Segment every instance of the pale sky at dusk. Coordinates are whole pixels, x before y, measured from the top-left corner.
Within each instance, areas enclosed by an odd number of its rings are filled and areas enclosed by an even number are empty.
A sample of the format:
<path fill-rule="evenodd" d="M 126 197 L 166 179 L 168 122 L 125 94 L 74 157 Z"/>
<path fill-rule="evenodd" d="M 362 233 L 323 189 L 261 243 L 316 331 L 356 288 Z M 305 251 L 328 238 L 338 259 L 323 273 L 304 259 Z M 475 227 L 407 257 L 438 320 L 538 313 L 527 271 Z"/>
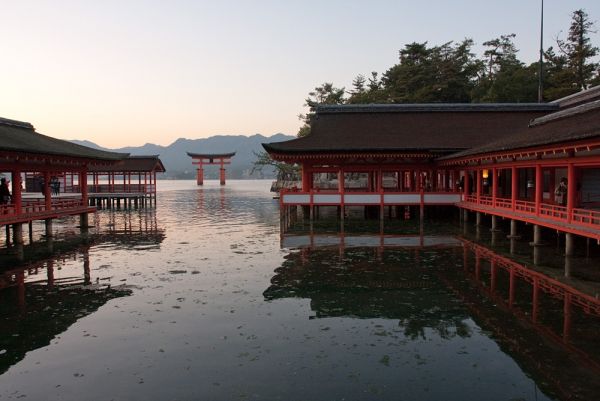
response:
<path fill-rule="evenodd" d="M 368 1 L 175 1 L 131 1 L 3 0 L 0 30 L 0 116 L 31 122 L 39 132 L 62 139 L 87 139 L 109 148 L 140 145 L 149 142 L 167 146 L 179 137 L 198 138 L 219 134 L 270 135 L 280 132 L 295 135 L 300 125 L 297 115 L 307 111 L 303 105 L 308 92 L 324 81 L 350 88 L 352 80 L 358 73 L 383 72 L 398 61 L 398 50 L 406 43 L 428 41 L 432 45 L 471 37 L 478 44 L 506 33 L 517 33 L 516 42 L 522 61 L 531 62 L 538 58 L 540 0 Z M 545 0 L 545 47 L 554 44 L 556 35 L 566 36 L 572 11 L 583 7 L 594 21 L 600 20 L 600 0 Z M 600 33 L 593 34 L 593 43 L 600 47 Z"/>

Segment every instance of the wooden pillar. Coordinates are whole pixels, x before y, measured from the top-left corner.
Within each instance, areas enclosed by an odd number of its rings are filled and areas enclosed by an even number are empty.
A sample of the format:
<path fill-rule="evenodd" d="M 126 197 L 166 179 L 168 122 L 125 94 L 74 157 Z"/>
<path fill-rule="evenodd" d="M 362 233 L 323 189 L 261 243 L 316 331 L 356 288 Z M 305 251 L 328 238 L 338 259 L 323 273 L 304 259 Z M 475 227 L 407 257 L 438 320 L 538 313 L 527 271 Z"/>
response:
<path fill-rule="evenodd" d="M 509 302 L 508 300 L 509 307 L 513 307 L 515 298 L 515 273 L 514 268 L 511 268 L 509 272 Z"/>
<path fill-rule="evenodd" d="M 511 169 L 511 195 L 512 211 L 516 210 L 516 202 L 518 195 L 518 172 L 517 168 L 513 166 Z"/>
<path fill-rule="evenodd" d="M 340 216 L 342 231 L 343 231 L 345 215 L 345 180 L 344 171 L 341 167 L 339 171 L 338 169 L 338 191 L 340 194 Z"/>
<path fill-rule="evenodd" d="M 45 202 L 45 210 L 50 211 L 52 208 L 51 192 L 50 183 L 50 172 L 47 171 L 43 173 L 44 187 L 43 187 Z"/>
<path fill-rule="evenodd" d="M 45 219 L 45 234 L 46 238 L 49 238 L 53 236 L 53 220 L 49 218 L 50 219 Z"/>
<path fill-rule="evenodd" d="M 466 169 L 465 168 L 464 175 L 464 186 L 463 190 L 465 198 L 465 201 L 468 195 L 470 195 L 469 190 L 470 182 L 470 178 L 469 171 Z"/>
<path fill-rule="evenodd" d="M 497 194 L 498 190 L 498 169 L 495 167 L 493 167 L 491 172 L 492 174 L 492 207 L 496 207 Z"/>
<path fill-rule="evenodd" d="M 224 160 L 222 157 L 220 160 L 220 185 L 225 185 L 225 175 Z"/>
<path fill-rule="evenodd" d="M 203 170 L 202 165 L 201 163 L 197 170 L 197 184 L 198 186 L 202 186 L 203 184 Z"/>
<path fill-rule="evenodd" d="M 22 206 L 22 197 L 21 176 L 21 172 L 17 170 L 12 171 L 12 178 L 11 182 L 12 186 L 12 201 L 14 205 L 15 209 L 15 214 L 19 215 L 23 213 Z"/>
<path fill-rule="evenodd" d="M 475 177 L 476 181 L 476 194 L 477 204 L 480 204 L 481 192 L 481 169 L 478 169 L 477 168 Z"/>
<path fill-rule="evenodd" d="M 80 172 L 79 175 L 79 180 L 81 192 L 82 200 L 82 204 L 83 206 L 87 206 L 89 204 L 88 197 L 87 174 L 87 171 L 83 170 L 85 171 Z"/>
<path fill-rule="evenodd" d="M 567 219 L 569 223 L 572 221 L 572 216 L 576 201 L 576 187 L 577 183 L 576 182 L 575 169 L 572 163 L 569 163 L 568 166 L 567 192 Z"/>
<path fill-rule="evenodd" d="M 541 165 L 538 163 L 535 167 L 535 203 L 536 215 L 539 216 L 542 202 L 543 192 L 543 173 Z"/>

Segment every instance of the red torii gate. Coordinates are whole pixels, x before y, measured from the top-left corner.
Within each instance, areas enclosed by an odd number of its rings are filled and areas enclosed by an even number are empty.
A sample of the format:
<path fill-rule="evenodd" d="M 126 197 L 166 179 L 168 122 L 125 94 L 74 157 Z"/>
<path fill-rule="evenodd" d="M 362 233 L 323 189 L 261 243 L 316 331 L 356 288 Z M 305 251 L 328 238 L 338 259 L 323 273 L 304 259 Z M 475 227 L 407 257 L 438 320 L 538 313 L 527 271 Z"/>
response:
<path fill-rule="evenodd" d="M 203 185 L 204 177 L 204 172 L 203 165 L 220 165 L 220 184 L 225 186 L 225 171 L 224 164 L 231 164 L 231 159 L 237 152 L 218 154 L 207 154 L 193 153 L 187 152 L 188 156 L 192 157 L 193 161 L 191 164 L 198 165 L 197 172 L 197 185 Z"/>

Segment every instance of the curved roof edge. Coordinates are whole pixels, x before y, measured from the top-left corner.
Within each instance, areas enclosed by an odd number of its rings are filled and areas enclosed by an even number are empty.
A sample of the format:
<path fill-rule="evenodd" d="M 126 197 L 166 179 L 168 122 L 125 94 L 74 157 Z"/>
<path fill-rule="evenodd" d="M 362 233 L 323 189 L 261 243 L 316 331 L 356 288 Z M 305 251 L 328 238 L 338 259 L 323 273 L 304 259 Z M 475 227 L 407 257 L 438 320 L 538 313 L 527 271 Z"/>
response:
<path fill-rule="evenodd" d="M 193 157 L 213 158 L 226 157 L 232 157 L 236 154 L 235 150 L 234 152 L 228 153 L 198 153 L 186 152 L 188 156 Z"/>
<path fill-rule="evenodd" d="M 421 112 L 493 112 L 522 111 L 526 112 L 535 111 L 555 111 L 559 109 L 559 105 L 551 103 L 421 103 L 414 104 L 366 104 L 344 105 L 319 105 L 315 107 L 315 112 L 324 114 L 327 113 L 398 113 Z"/>

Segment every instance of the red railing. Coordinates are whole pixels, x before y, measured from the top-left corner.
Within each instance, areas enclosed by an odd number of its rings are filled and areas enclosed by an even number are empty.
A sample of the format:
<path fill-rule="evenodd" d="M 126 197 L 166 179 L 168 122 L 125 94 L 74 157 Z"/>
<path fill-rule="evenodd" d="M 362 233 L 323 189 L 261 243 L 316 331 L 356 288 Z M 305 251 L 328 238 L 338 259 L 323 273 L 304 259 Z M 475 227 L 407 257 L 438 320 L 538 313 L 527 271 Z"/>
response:
<path fill-rule="evenodd" d="M 22 202 L 20 214 L 17 210 L 14 204 L 0 205 L 0 224 L 12 224 L 19 221 L 24 221 L 47 218 L 57 215 L 67 215 L 71 212 L 78 212 L 87 207 L 81 198 L 68 198 L 64 199 L 52 199 L 51 204 L 51 209 L 47 209 L 45 201 L 42 199 L 30 200 L 25 198 Z"/>
<path fill-rule="evenodd" d="M 579 224 L 597 227 L 600 226 L 600 211 L 595 210 L 581 209 L 573 209 L 572 216 L 572 221 Z"/>
<path fill-rule="evenodd" d="M 516 200 L 515 205 L 515 209 L 520 212 L 530 213 L 531 214 L 535 214 L 536 212 L 536 206 L 535 202 L 533 202 L 522 200 Z"/>
<path fill-rule="evenodd" d="M 542 203 L 540 206 L 540 216 L 547 217 L 553 219 L 564 220 L 566 221 L 568 217 L 567 208 L 563 206 L 558 205 L 554 205 Z"/>

